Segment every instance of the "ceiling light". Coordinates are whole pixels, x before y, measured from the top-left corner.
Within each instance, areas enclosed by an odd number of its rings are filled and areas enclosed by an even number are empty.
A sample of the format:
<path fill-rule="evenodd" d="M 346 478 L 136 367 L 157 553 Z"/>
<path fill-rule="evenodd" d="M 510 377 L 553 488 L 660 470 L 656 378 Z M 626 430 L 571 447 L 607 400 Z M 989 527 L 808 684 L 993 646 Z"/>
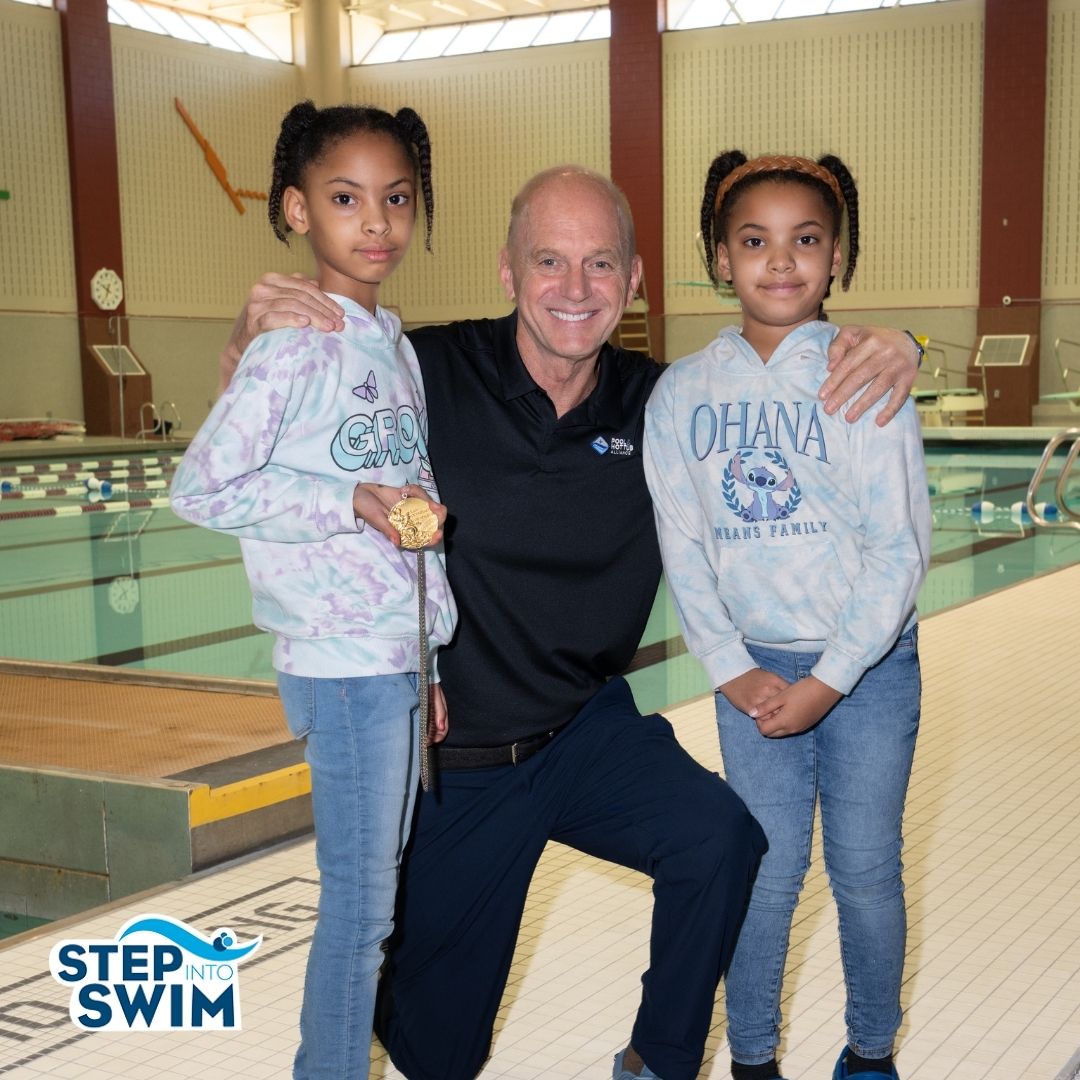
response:
<path fill-rule="evenodd" d="M 482 6 L 505 15 L 507 9 L 493 0 L 474 0 L 474 2 Z"/>
<path fill-rule="evenodd" d="M 443 2 L 443 0 L 431 0 L 434 7 L 453 15 L 463 18 L 467 18 L 467 12 L 451 4 Z"/>

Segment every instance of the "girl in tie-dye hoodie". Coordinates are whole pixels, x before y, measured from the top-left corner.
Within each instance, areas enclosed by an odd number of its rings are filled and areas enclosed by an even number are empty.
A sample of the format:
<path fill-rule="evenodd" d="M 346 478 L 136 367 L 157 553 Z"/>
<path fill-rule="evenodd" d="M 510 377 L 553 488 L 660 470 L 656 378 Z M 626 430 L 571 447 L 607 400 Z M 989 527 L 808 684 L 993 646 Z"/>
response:
<path fill-rule="evenodd" d="M 237 371 L 185 455 L 172 486 L 172 506 L 186 520 L 238 536 L 254 598 L 254 622 L 275 634 L 274 663 L 288 724 L 295 737 L 306 737 L 322 895 L 308 965 L 294 1077 L 366 1075 L 381 943 L 390 935 L 400 856 L 409 831 L 419 772 L 418 694 L 420 659 L 417 558 L 426 560 L 426 621 L 432 654 L 453 635 L 456 614 L 440 553 L 402 551 L 386 510 L 405 495 L 429 498 L 440 523 L 445 522 L 427 452 L 427 418 L 420 370 L 397 316 L 376 305 L 378 287 L 404 256 L 413 230 L 418 197 L 424 197 L 428 249 L 432 222 L 431 156 L 426 127 L 411 109 L 392 115 L 374 108 L 343 106 L 319 110 L 306 101 L 287 113 L 276 146 L 269 209 L 271 224 L 282 241 L 289 230 L 308 235 L 320 285 L 344 310 L 344 331 L 326 334 L 307 327 L 272 331 L 256 338 L 241 358 Z M 433 687 L 434 738 L 445 734 L 445 708 Z"/>

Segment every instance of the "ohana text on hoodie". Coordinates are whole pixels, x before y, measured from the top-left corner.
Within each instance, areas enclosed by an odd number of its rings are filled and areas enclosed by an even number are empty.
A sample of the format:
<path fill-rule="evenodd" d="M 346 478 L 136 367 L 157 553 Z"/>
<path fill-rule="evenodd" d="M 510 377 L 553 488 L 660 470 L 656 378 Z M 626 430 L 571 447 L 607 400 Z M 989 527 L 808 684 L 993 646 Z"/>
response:
<path fill-rule="evenodd" d="M 402 673 L 419 670 L 417 554 L 399 549 L 354 516 L 352 498 L 357 483 L 418 484 L 438 499 L 427 451 L 427 421 L 422 380 L 414 352 L 394 315 L 378 307 L 375 317 L 350 299 L 333 296 L 345 310 L 345 331 L 327 334 L 309 328 L 277 330 L 258 336 L 244 353 L 233 379 L 190 445 L 172 482 L 171 499 L 174 512 L 188 521 L 238 537 L 253 595 L 253 622 L 276 635 L 273 664 L 277 670 L 306 677 L 350 677 Z M 428 632 L 432 650 L 450 640 L 457 618 L 441 557 L 426 550 Z"/>
<path fill-rule="evenodd" d="M 673 364 L 661 377 L 646 408 L 644 456 L 667 580 L 688 648 L 699 658 L 716 688 L 756 666 L 744 643 L 822 654 L 811 673 L 840 693 L 849 694 L 865 670 L 880 660 L 915 618 L 914 602 L 929 565 L 931 517 L 919 421 L 910 399 L 884 429 L 872 422 L 877 408 L 855 423 L 826 413 L 816 394 L 827 373 L 827 349 L 837 329 L 817 320 L 796 328 L 782 341 L 766 365 L 734 326 L 726 329 L 707 348 Z"/>

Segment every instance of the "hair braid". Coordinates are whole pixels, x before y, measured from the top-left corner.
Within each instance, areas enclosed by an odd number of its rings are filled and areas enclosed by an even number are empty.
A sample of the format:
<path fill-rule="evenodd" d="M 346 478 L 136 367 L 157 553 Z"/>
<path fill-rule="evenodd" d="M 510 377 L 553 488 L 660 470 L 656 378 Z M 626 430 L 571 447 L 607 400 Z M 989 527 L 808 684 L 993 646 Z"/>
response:
<path fill-rule="evenodd" d="M 855 268 L 859 253 L 859 218 L 858 191 L 853 177 L 844 162 L 834 155 L 827 155 L 819 159 L 818 164 L 828 170 L 836 179 L 842 191 L 848 219 L 848 250 L 846 264 L 841 282 L 842 289 L 846 291 L 849 287 Z"/>
<path fill-rule="evenodd" d="M 431 253 L 432 247 L 431 242 L 434 208 L 430 141 L 427 128 L 421 117 L 411 108 L 403 107 L 395 114 L 394 119 L 415 151 L 413 155 L 416 161 L 420 185 L 424 201 L 426 229 L 425 240 L 425 249 Z"/>
<path fill-rule="evenodd" d="M 278 239 L 288 244 L 287 235 L 289 227 L 283 218 L 281 209 L 282 197 L 285 188 L 297 184 L 302 165 L 298 151 L 301 140 L 317 120 L 318 111 L 311 99 L 293 105 L 283 120 L 274 151 L 272 177 L 268 206 L 268 215 L 271 226 Z"/>
<path fill-rule="evenodd" d="M 748 160 L 742 151 L 734 149 L 723 152 L 714 159 L 709 167 L 701 206 L 700 221 L 701 234 L 705 252 L 707 273 L 714 285 L 720 285 L 715 264 L 716 246 L 716 225 L 719 219 L 714 207 L 715 197 L 721 183 L 728 174 Z"/>

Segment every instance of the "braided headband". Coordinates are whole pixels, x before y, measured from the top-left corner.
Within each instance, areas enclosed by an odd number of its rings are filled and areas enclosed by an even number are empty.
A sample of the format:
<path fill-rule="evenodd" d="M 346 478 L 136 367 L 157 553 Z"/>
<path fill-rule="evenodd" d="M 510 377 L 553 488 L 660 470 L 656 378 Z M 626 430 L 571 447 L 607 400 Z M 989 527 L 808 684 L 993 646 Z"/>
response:
<path fill-rule="evenodd" d="M 836 197 L 839 205 L 843 207 L 845 202 L 840 186 L 834 175 L 818 163 L 806 158 L 776 155 L 757 157 L 737 167 L 723 179 L 717 191 L 714 203 L 714 213 L 718 212 L 724 199 L 734 184 L 748 176 L 755 174 L 785 171 L 793 171 L 813 177 L 827 184 Z"/>

